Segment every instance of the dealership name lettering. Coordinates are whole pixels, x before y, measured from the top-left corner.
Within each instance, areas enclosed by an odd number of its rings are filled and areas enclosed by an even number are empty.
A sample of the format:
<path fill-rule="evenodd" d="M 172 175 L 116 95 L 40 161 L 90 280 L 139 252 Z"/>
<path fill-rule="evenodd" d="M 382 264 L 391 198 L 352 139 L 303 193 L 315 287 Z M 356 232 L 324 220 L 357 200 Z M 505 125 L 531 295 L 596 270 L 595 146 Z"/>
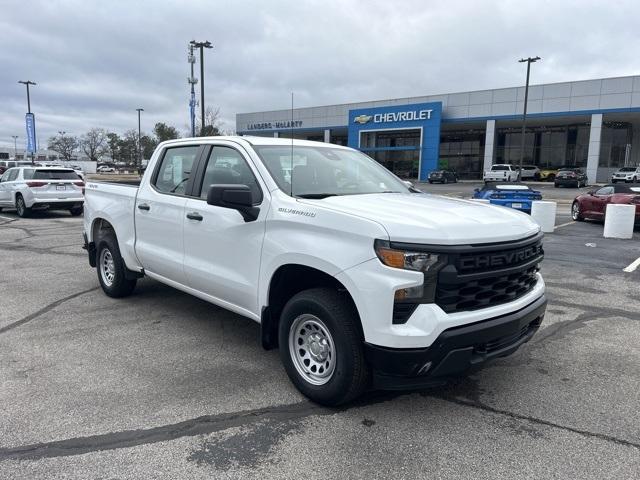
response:
<path fill-rule="evenodd" d="M 431 114 L 433 110 L 430 109 L 428 110 L 410 111 L 398 112 L 378 113 L 373 116 L 373 123 L 382 123 L 393 122 L 408 121 L 427 120 L 431 118 Z"/>
<path fill-rule="evenodd" d="M 247 130 L 255 130 L 276 129 L 297 128 L 303 126 L 303 121 L 281 121 L 276 122 L 271 122 L 253 123 L 247 125 Z"/>

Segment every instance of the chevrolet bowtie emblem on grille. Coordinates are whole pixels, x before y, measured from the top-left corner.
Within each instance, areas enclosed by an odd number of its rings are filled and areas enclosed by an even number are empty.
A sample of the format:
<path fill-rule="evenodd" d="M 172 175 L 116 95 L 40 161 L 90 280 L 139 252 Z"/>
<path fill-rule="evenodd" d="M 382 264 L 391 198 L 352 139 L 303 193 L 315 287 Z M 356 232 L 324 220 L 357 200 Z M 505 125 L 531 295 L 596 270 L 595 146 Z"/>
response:
<path fill-rule="evenodd" d="M 363 115 L 365 114 L 361 115 L 360 115 L 354 118 L 354 122 L 356 123 L 363 124 L 367 123 L 372 120 L 373 117 L 369 115 Z"/>

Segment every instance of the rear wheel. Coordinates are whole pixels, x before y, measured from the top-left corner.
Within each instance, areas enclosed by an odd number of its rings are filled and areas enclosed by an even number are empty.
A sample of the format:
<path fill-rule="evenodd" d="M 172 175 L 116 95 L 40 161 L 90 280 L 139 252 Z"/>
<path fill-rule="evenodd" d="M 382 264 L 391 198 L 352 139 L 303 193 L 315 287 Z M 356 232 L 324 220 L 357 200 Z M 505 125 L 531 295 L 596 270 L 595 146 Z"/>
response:
<path fill-rule="evenodd" d="M 335 406 L 349 402 L 364 392 L 369 382 L 369 370 L 364 357 L 362 337 L 360 333 L 358 317 L 352 305 L 344 295 L 332 289 L 326 288 L 314 288 L 297 294 L 284 306 L 279 325 L 279 340 L 281 360 L 290 379 L 301 392 L 313 401 L 324 405 Z"/>
<path fill-rule="evenodd" d="M 16 203 L 16 209 L 18 216 L 22 218 L 26 218 L 30 216 L 32 211 L 32 209 L 27 207 L 26 206 L 24 199 L 19 193 L 16 197 L 15 205 Z"/>
<path fill-rule="evenodd" d="M 82 214 L 83 212 L 83 206 L 78 206 L 80 207 L 72 207 L 69 211 L 72 216 L 78 216 Z"/>
<path fill-rule="evenodd" d="M 579 203 L 576 201 L 572 204 L 571 213 L 572 219 L 575 221 L 582 221 L 585 219 L 582 215 Z"/>
<path fill-rule="evenodd" d="M 96 253 L 97 257 L 96 267 L 99 281 L 103 290 L 108 296 L 116 298 L 128 296 L 132 293 L 136 285 L 137 279 L 127 279 L 125 264 L 120 254 L 116 238 L 114 234 L 108 234 L 99 240 Z"/>

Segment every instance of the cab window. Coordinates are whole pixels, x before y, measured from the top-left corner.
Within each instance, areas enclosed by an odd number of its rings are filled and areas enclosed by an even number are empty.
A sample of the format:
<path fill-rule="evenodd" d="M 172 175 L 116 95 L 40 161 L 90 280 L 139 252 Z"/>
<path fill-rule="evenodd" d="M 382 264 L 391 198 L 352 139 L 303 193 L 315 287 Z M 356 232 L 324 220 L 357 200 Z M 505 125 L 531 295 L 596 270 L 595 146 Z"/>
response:
<path fill-rule="evenodd" d="M 185 194 L 187 183 L 190 177 L 196 156 L 198 152 L 198 146 L 189 146 L 185 147 L 180 147 L 168 148 L 165 152 L 153 182 L 156 189 L 162 193 L 181 195 Z"/>
<path fill-rule="evenodd" d="M 211 151 L 209 158 L 206 165 L 200 190 L 200 197 L 206 200 L 210 185 L 219 184 L 248 185 L 251 190 L 254 204 L 259 204 L 262 200 L 262 192 L 254 175 L 245 159 L 238 151 L 233 148 L 224 146 L 214 146 Z"/>
<path fill-rule="evenodd" d="M 8 171 L 9 175 L 6 181 L 13 181 L 17 178 L 19 171 L 18 169 L 14 168 L 9 170 Z"/>

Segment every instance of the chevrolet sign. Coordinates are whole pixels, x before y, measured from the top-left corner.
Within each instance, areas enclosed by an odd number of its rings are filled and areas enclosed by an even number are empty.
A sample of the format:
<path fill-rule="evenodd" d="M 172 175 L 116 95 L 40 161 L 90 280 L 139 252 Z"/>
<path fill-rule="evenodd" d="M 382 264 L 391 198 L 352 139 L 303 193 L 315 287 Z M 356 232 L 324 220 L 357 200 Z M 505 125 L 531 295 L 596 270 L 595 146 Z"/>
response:
<path fill-rule="evenodd" d="M 397 112 L 377 113 L 373 115 L 367 115 L 363 114 L 359 115 L 354 118 L 354 123 L 365 124 L 373 120 L 373 123 L 390 123 L 395 122 L 418 121 L 431 119 L 432 109 L 427 109 L 423 110 L 413 110 Z"/>
<path fill-rule="evenodd" d="M 363 115 L 360 115 L 354 118 L 354 121 L 355 123 L 364 124 L 368 123 L 373 117 L 369 115 Z"/>

